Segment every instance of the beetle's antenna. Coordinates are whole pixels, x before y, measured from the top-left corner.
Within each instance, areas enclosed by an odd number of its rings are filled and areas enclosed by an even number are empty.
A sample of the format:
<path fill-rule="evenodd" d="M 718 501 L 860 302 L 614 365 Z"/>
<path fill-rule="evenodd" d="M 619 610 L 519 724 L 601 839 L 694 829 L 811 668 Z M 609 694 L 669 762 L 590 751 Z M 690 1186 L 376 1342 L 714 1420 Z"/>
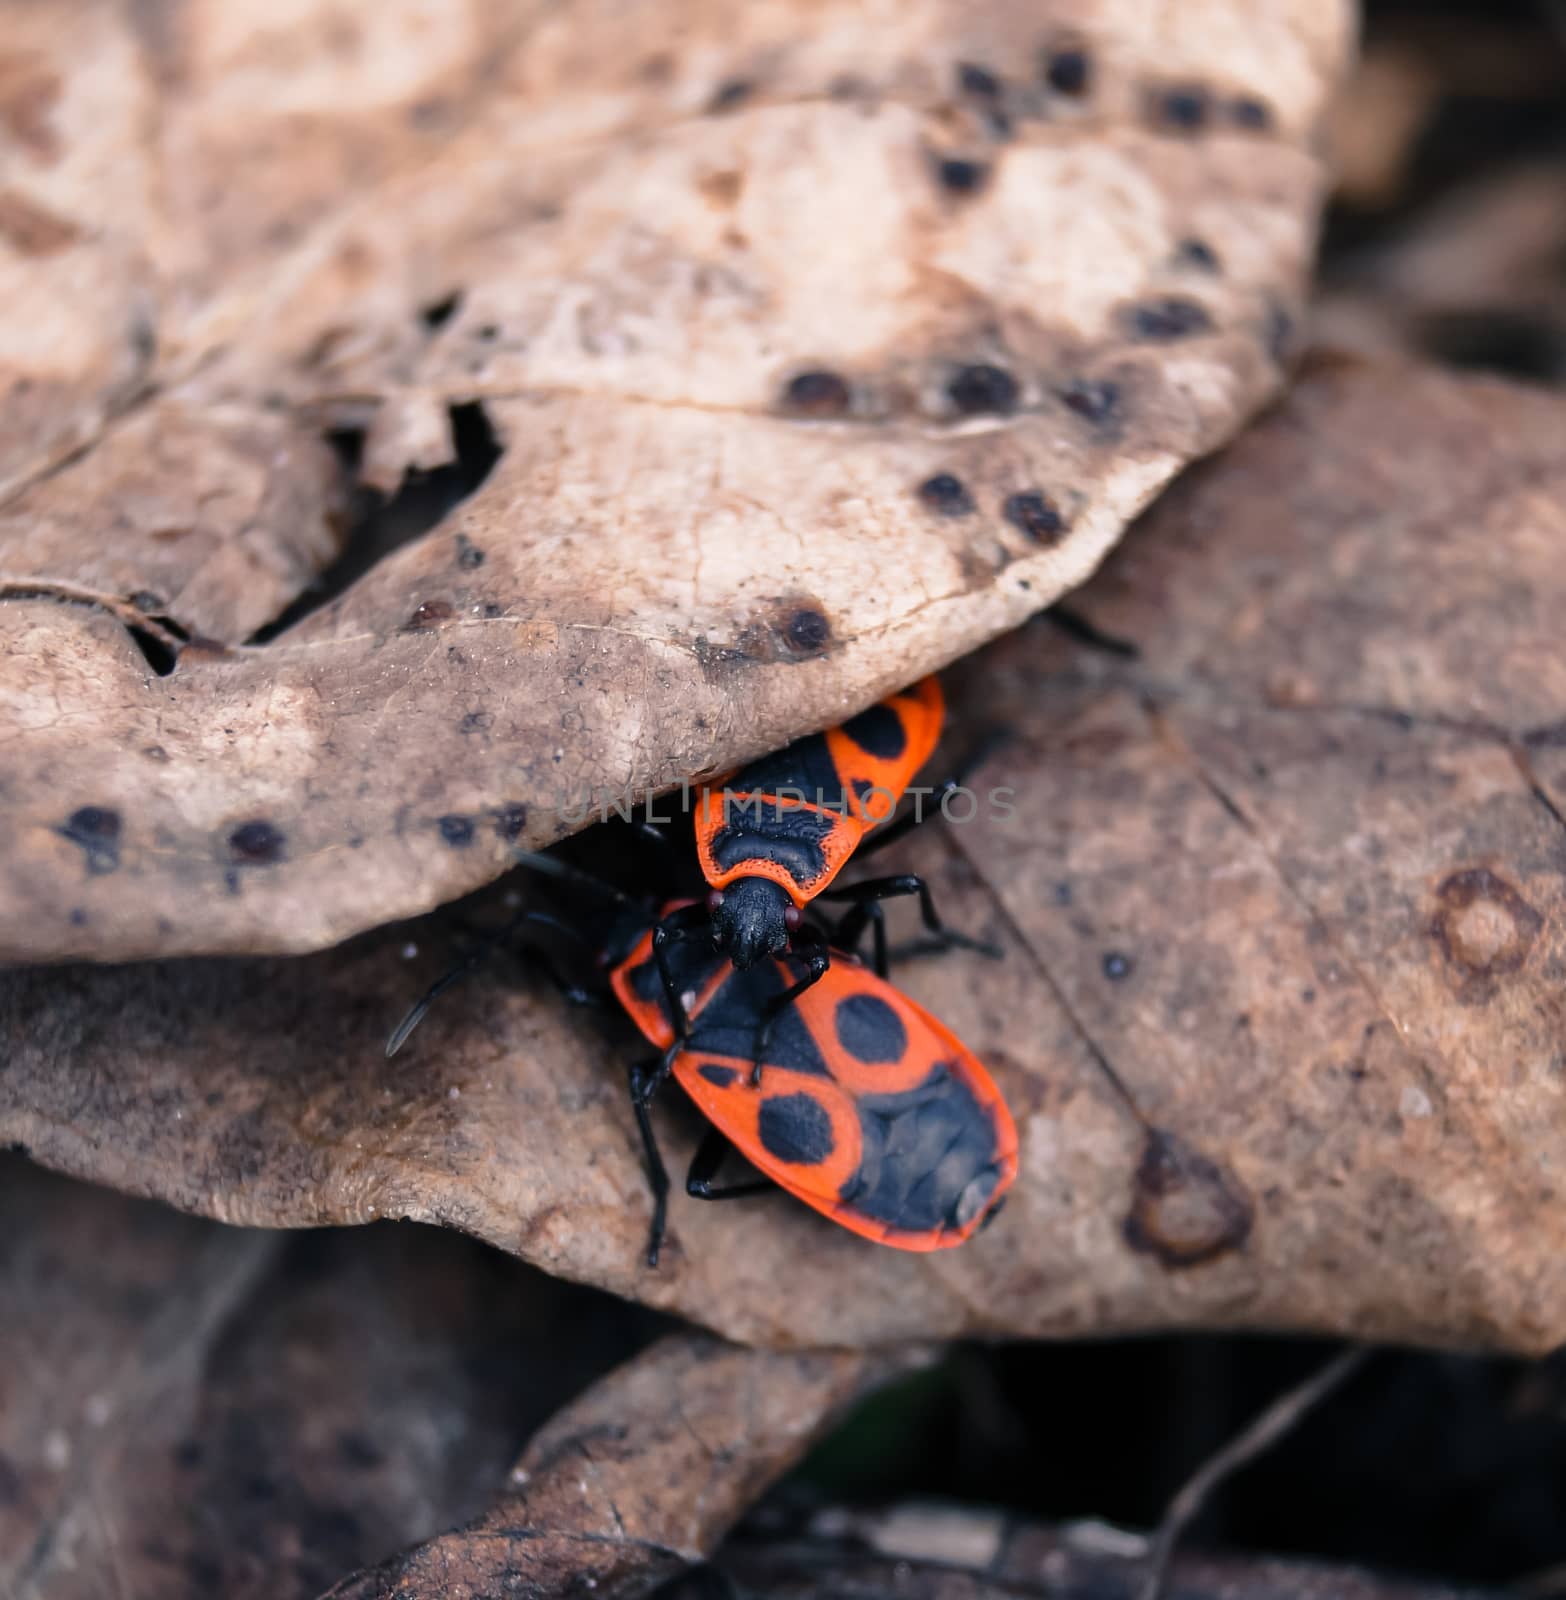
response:
<path fill-rule="evenodd" d="M 395 1055 L 424 1018 L 433 1002 L 447 989 L 470 974 L 487 961 L 497 947 L 509 941 L 519 929 L 529 926 L 541 926 L 564 936 L 585 950 L 588 942 L 579 931 L 549 914 L 537 911 L 526 911 L 515 917 L 499 931 L 485 936 L 478 946 L 461 962 L 450 969 L 427 990 L 391 1032 L 384 1052 L 388 1059 Z M 540 958 L 540 963 L 568 1001 L 587 1004 L 593 997 L 580 986 L 565 983 L 549 962 Z"/>
<path fill-rule="evenodd" d="M 514 864 L 524 866 L 590 891 L 623 907 L 629 908 L 635 904 L 632 898 L 595 875 L 546 853 L 530 851 L 514 851 L 511 858 Z"/>

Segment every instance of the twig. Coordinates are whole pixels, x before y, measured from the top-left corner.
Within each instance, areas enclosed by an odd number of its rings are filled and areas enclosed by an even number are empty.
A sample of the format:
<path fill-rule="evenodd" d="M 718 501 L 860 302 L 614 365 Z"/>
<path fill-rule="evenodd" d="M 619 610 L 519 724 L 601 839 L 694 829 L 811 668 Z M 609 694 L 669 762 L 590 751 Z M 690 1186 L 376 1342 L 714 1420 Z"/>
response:
<path fill-rule="evenodd" d="M 1309 1413 L 1362 1366 L 1371 1351 L 1356 1346 L 1340 1353 L 1302 1382 L 1283 1393 L 1242 1430 L 1203 1463 L 1170 1502 L 1149 1549 L 1147 1571 L 1136 1600 L 1161 1600 L 1174 1551 L 1183 1532 L 1223 1481 L 1277 1443 Z"/>

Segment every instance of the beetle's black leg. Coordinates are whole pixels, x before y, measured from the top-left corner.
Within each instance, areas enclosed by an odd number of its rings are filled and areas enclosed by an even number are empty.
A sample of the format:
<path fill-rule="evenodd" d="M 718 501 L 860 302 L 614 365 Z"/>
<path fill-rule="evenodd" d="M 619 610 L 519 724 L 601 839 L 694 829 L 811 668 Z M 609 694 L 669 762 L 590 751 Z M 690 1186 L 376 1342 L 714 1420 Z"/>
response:
<path fill-rule="evenodd" d="M 858 905 L 900 896 L 918 895 L 923 925 L 941 947 L 959 946 L 998 959 L 1002 953 L 996 946 L 945 926 L 937 913 L 928 886 L 922 878 L 914 874 L 901 874 L 883 878 L 866 880 L 841 888 L 828 888 L 818 898 L 854 902 Z M 845 916 L 842 926 L 856 939 L 862 931 L 862 925 L 852 925 Z"/>
<path fill-rule="evenodd" d="M 753 1068 L 751 1078 L 752 1085 L 760 1085 L 766 1051 L 775 1021 L 789 1005 L 824 976 L 830 963 L 830 955 L 825 936 L 813 925 L 805 924 L 796 934 L 792 942 L 792 954 L 804 962 L 807 968 L 806 976 L 770 998 L 761 1009 L 753 1041 Z"/>
<path fill-rule="evenodd" d="M 631 1066 L 629 1075 L 631 1100 L 641 1138 L 654 1201 L 647 1255 L 648 1268 L 656 1268 L 666 1228 L 669 1181 L 667 1171 L 657 1144 L 650 1117 L 650 1103 L 665 1073 L 663 1068 L 650 1074 L 646 1062 Z"/>
<path fill-rule="evenodd" d="M 708 914 L 703 906 L 694 904 L 671 913 L 654 926 L 652 938 L 652 950 L 662 986 L 666 1012 L 676 1039 L 683 1042 L 688 1036 L 689 1021 L 680 991 L 668 962 L 667 951 L 668 944 L 683 942 L 698 936 L 709 927 Z"/>
<path fill-rule="evenodd" d="M 873 938 L 871 966 L 877 977 L 887 980 L 889 973 L 888 947 L 884 913 L 878 900 L 866 900 L 854 905 L 828 930 L 827 937 L 831 948 L 857 955 L 859 944 L 867 927 L 872 930 Z"/>
<path fill-rule="evenodd" d="M 857 858 L 864 859 L 893 844 L 941 812 L 947 797 L 963 787 L 976 770 L 1012 736 L 1008 729 L 995 729 L 986 734 L 978 746 L 955 771 L 934 788 L 933 793 L 916 795 L 914 807 L 895 819 L 878 827 L 856 851 Z"/>
<path fill-rule="evenodd" d="M 691 1197 L 704 1200 L 724 1200 L 745 1197 L 772 1190 L 776 1187 L 767 1179 L 753 1180 L 715 1188 L 712 1183 L 732 1146 L 720 1130 L 713 1128 L 706 1134 L 694 1155 L 687 1174 L 686 1191 Z"/>

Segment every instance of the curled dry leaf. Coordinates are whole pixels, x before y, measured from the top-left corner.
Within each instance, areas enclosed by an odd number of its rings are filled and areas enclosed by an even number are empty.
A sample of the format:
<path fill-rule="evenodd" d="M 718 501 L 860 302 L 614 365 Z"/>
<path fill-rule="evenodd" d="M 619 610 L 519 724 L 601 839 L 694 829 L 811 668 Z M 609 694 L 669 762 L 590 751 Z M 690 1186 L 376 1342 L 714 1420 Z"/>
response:
<path fill-rule="evenodd" d="M 189 0 L 179 8 L 29 0 L 9 33 L 0 100 L 24 127 L 24 162 L 0 206 L 7 290 L 8 414 L 22 413 L 0 567 L 7 672 L 0 704 L 0 956 L 23 959 L 310 950 L 486 883 L 516 845 L 548 842 L 577 826 L 585 799 L 677 783 L 826 724 L 1003 631 L 1087 576 L 1135 512 L 1186 462 L 1223 441 L 1275 391 L 1290 347 L 1321 187 L 1317 122 L 1349 32 L 1346 0 L 1040 0 L 623 5 L 350 1 Z M 310 615 L 296 598 L 340 549 L 328 431 L 378 491 L 494 440 L 499 463 L 467 502 Z M 363 563 L 350 549 L 325 585 Z"/>
<path fill-rule="evenodd" d="M 340 1600 L 425 1600 L 450 1594 L 570 1593 L 635 1583 L 638 1594 L 710 1554 L 724 1533 L 871 1381 L 896 1369 L 848 1352 L 769 1353 L 743 1350 L 700 1335 L 673 1335 L 610 1376 L 557 1416 L 532 1440 L 512 1476 L 512 1488 L 482 1518 L 333 1588 Z"/>
<path fill-rule="evenodd" d="M 173 1600 L 312 1600 L 347 1572 L 477 1515 L 494 1500 L 529 1430 L 655 1333 L 659 1318 L 627 1316 L 597 1295 L 545 1278 L 465 1240 L 426 1229 L 364 1230 L 293 1236 L 230 1230 L 57 1178 L 10 1157 L 0 1159 L 0 1277 L 6 1288 L 0 1359 L 6 1382 L 0 1414 L 0 1592 L 17 1600 L 79 1600 L 108 1593 Z"/>
<path fill-rule="evenodd" d="M 855 1344 L 950 1334 L 1079 1334 L 1173 1325 L 1253 1325 L 1543 1351 L 1566 1338 L 1561 1195 L 1553 1173 L 1561 1025 L 1566 676 L 1559 649 L 1565 403 L 1551 394 L 1409 370 L 1328 370 L 1150 513 L 1081 596 L 1071 634 L 1037 622 L 948 676 L 959 745 L 998 719 L 1015 734 L 975 781 L 1013 791 L 1014 815 L 922 829 L 903 859 L 929 875 L 953 924 L 1002 942 L 1000 963 L 961 953 L 904 967 L 899 977 L 990 1065 L 1020 1125 L 1022 1173 L 996 1225 L 960 1249 L 920 1259 L 868 1246 L 782 1197 L 718 1208 L 677 1198 L 664 1265 L 642 1267 L 648 1201 L 623 1070 L 638 1053 L 628 1026 L 566 1012 L 543 982 L 492 972 L 438 1004 L 403 1056 L 380 1058 L 387 1026 L 452 957 L 439 921 L 381 932 L 319 957 L 17 972 L 4 980 L 0 1131 L 47 1163 L 235 1221 L 301 1224 L 405 1214 L 468 1229 L 543 1266 L 688 1315 L 750 1342 Z M 672 1095 L 659 1120 L 678 1162 L 697 1132 Z"/>

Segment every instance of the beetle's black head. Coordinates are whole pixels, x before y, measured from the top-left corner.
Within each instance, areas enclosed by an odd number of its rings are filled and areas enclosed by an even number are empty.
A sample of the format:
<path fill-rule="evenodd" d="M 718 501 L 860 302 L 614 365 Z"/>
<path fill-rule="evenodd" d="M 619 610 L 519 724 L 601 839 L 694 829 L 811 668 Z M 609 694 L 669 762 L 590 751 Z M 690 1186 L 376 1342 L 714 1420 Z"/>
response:
<path fill-rule="evenodd" d="M 715 947 L 725 954 L 737 970 L 745 971 L 764 958 L 782 953 L 788 946 L 792 932 L 799 926 L 800 915 L 788 893 L 770 878 L 743 877 L 722 890 L 714 890 L 708 898 Z"/>

